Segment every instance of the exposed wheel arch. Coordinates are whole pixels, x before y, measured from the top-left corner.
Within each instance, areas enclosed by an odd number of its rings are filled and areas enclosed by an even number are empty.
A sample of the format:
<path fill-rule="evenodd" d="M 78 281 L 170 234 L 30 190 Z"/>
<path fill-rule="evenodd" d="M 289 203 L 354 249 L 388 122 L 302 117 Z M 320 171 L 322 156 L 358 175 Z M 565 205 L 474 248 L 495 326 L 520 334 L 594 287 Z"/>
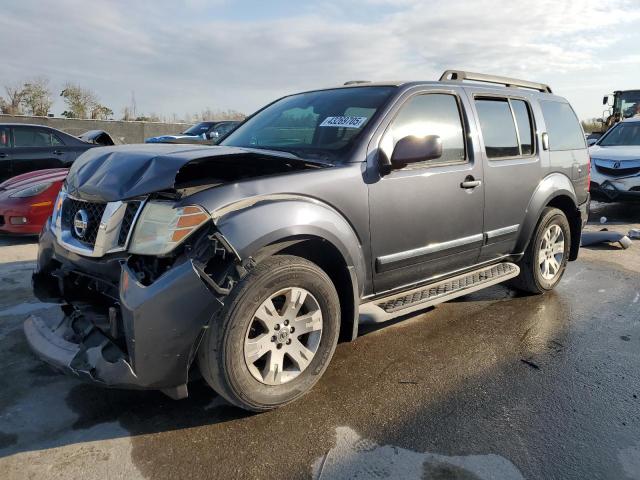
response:
<path fill-rule="evenodd" d="M 325 239 L 313 236 L 295 236 L 280 240 L 264 247 L 253 256 L 254 260 L 258 263 L 265 258 L 273 255 L 282 254 L 292 255 L 304 258 L 316 264 L 327 273 L 334 284 L 338 294 L 341 312 L 340 341 L 351 341 L 357 337 L 359 293 L 355 271 L 347 265 L 347 263 L 337 247 Z"/>

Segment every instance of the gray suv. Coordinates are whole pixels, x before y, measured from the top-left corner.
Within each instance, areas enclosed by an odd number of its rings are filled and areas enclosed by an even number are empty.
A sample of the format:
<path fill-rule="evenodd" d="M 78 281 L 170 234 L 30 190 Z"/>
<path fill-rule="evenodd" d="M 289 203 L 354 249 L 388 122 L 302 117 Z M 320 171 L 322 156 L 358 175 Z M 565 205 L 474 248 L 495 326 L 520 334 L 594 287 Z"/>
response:
<path fill-rule="evenodd" d="M 577 256 L 589 199 L 589 160 L 583 131 L 570 105 L 543 84 L 459 71 L 447 71 L 438 82 L 350 82 L 345 86 L 290 95 L 271 103 L 246 120 L 218 146 L 136 145 L 90 149 L 75 162 L 40 238 L 38 264 L 33 279 L 35 293 L 41 300 L 62 302 L 60 313 L 29 317 L 23 328 L 35 354 L 62 371 L 105 386 L 161 390 L 173 398 L 185 398 L 189 379 L 199 371 L 212 388 L 230 402 L 247 410 L 264 411 L 291 402 L 309 390 L 325 371 L 338 341 L 356 339 L 360 321 L 381 322 L 505 281 L 523 291 L 541 294 L 557 286 L 568 262 Z"/>

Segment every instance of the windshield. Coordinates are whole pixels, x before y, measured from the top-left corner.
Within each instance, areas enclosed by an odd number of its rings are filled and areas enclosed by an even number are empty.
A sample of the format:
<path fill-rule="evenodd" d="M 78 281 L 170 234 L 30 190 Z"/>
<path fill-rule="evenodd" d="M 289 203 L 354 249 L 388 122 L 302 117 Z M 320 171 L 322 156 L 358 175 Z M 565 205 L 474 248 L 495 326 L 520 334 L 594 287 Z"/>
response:
<path fill-rule="evenodd" d="M 638 113 L 640 105 L 640 91 L 625 91 L 620 94 L 616 101 L 615 109 L 620 112 L 624 118 L 628 118 L 632 117 Z"/>
<path fill-rule="evenodd" d="M 603 147 L 610 146 L 640 146 L 640 122 L 631 122 L 618 124 L 606 134 L 598 144 L 598 145 Z"/>
<path fill-rule="evenodd" d="M 206 133 L 211 127 L 211 123 L 210 123 L 202 122 L 204 123 L 199 123 L 191 127 L 185 131 L 184 130 L 183 134 L 188 135 L 199 136 Z"/>
<path fill-rule="evenodd" d="M 354 87 L 311 92 L 286 97 L 265 108 L 243 124 L 222 141 L 220 145 L 285 151 L 298 156 L 320 158 L 332 161 L 342 156 L 350 150 L 361 132 L 390 97 L 396 87 Z"/>

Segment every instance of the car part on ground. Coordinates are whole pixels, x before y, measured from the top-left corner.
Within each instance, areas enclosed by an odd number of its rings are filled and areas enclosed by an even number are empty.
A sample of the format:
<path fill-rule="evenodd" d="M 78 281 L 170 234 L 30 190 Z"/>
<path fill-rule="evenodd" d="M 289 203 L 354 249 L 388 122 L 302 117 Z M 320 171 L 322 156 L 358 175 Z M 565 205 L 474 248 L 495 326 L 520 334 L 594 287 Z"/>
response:
<path fill-rule="evenodd" d="M 12 178 L 0 184 L 0 233 L 22 234 L 35 235 L 39 234 L 43 226 L 53 210 L 55 200 L 68 173 L 68 169 L 48 169 L 28 173 Z"/>
<path fill-rule="evenodd" d="M 217 146 L 175 145 L 137 145 L 89 150 L 73 165 L 49 222 L 41 232 L 37 269 L 33 277 L 34 292 L 42 300 L 62 302 L 64 318 L 49 322 L 34 315 L 24 326 L 30 345 L 43 359 L 68 372 L 107 386 L 162 390 L 174 398 L 186 397 L 191 369 L 198 367 L 211 386 L 232 403 L 251 410 L 269 410 L 300 397 L 316 382 L 328 364 L 338 339 L 356 339 L 362 308 L 393 318 L 518 276 L 517 286 L 540 294 L 556 286 L 568 261 L 576 260 L 588 209 L 588 155 L 583 133 L 570 105 L 541 84 L 462 72 L 448 72 L 455 79 L 438 82 L 395 82 L 356 84 L 284 97 L 251 116 Z M 465 82 L 469 79 L 504 84 L 490 87 Z"/>
<path fill-rule="evenodd" d="M 630 248 L 633 244 L 632 240 L 627 236 L 623 234 L 603 229 L 604 230 L 593 232 L 582 232 L 581 246 L 591 246 L 606 243 L 617 243 L 624 249 Z"/>

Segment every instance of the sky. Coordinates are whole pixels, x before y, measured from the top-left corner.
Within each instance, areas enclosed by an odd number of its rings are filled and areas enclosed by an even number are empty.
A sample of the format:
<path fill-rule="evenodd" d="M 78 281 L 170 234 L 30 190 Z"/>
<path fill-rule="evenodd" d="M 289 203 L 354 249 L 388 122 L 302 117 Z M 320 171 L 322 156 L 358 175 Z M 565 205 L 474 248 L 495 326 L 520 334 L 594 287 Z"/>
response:
<path fill-rule="evenodd" d="M 108 0 L 4 1 L 0 11 L 0 45 L 4 45 L 0 69 L 0 95 L 4 94 L 2 86 L 41 76 L 48 77 L 56 100 L 52 109 L 57 116 L 65 109 L 58 92 L 68 80 L 91 89 L 119 118 L 134 94 L 137 113 L 180 117 L 210 108 L 214 110 L 234 109 L 249 114 L 277 97 L 298 91 L 343 84 L 347 80 L 436 80 L 445 69 L 459 69 L 510 76 L 549 84 L 556 93 L 569 99 L 581 119 L 603 115 L 602 96 L 617 89 L 640 88 L 640 0 L 319 0 L 232 0 L 191 0 L 184 2 L 161 0 Z"/>

